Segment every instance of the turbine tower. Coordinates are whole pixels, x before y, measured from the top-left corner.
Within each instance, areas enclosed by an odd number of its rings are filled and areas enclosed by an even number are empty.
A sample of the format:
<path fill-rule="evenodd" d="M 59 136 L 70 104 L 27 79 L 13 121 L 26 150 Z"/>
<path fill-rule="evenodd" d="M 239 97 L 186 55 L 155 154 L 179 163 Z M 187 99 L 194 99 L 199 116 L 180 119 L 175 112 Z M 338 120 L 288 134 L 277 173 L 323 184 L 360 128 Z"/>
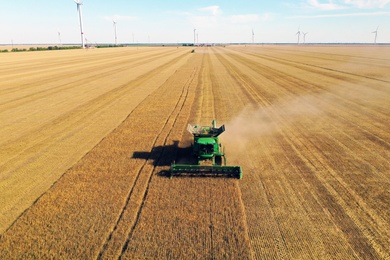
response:
<path fill-rule="evenodd" d="M 297 43 L 298 45 L 300 41 L 300 37 L 301 31 L 300 33 L 300 28 L 299 26 L 297 33 L 295 34 L 299 36 L 298 37 Z"/>
<path fill-rule="evenodd" d="M 79 14 L 80 27 L 81 35 L 81 40 L 83 50 L 85 48 L 84 37 L 83 27 L 82 20 L 82 9 L 81 11 L 82 0 L 74 0 L 75 4 L 76 2 L 78 12 Z"/>
<path fill-rule="evenodd" d="M 113 21 L 114 30 L 115 38 L 115 45 L 117 45 L 117 33 L 116 26 L 117 22 L 115 21 Z"/>
<path fill-rule="evenodd" d="M 375 33 L 374 44 L 376 44 L 377 39 L 377 35 L 379 26 L 377 26 L 377 29 L 371 33 Z"/>
<path fill-rule="evenodd" d="M 305 44 L 305 40 L 306 34 L 309 32 L 304 33 L 306 32 L 302 32 L 303 34 L 303 44 Z"/>
<path fill-rule="evenodd" d="M 194 29 L 194 46 L 196 46 L 196 29 Z"/>
<path fill-rule="evenodd" d="M 252 44 L 254 44 L 254 31 L 252 27 Z"/>

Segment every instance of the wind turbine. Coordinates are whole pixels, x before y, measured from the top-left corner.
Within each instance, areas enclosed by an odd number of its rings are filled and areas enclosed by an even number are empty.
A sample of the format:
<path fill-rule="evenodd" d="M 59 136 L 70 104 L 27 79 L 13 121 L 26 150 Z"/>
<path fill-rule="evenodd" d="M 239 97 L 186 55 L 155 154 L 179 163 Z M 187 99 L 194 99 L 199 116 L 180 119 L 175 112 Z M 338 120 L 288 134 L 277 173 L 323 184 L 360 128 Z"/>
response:
<path fill-rule="evenodd" d="M 374 45 L 375 44 L 376 44 L 377 39 L 377 35 L 379 26 L 377 26 L 377 29 L 371 33 L 375 33 Z"/>
<path fill-rule="evenodd" d="M 81 39 L 82 47 L 84 50 L 85 46 L 84 41 L 84 36 L 82 20 L 82 9 L 81 11 L 82 0 L 74 0 L 75 4 L 76 2 L 78 12 L 79 14 L 80 27 L 81 35 Z"/>
<path fill-rule="evenodd" d="M 113 21 L 114 30 L 115 36 L 115 45 L 117 45 L 117 33 L 116 26 L 117 22 L 115 21 Z"/>
<path fill-rule="evenodd" d="M 252 44 L 254 44 L 254 31 L 252 27 Z"/>
<path fill-rule="evenodd" d="M 58 34 L 59 42 L 60 46 L 62 46 L 61 35 L 60 29 L 59 31 L 58 29 Z"/>
<path fill-rule="evenodd" d="M 300 36 L 301 32 L 300 31 L 300 27 L 299 27 L 297 32 L 296 35 L 298 35 L 298 39 L 297 44 L 299 44 L 300 40 Z"/>
<path fill-rule="evenodd" d="M 306 32 L 302 32 L 303 34 L 303 43 L 305 43 L 305 39 L 306 35 L 308 32 L 304 33 Z"/>

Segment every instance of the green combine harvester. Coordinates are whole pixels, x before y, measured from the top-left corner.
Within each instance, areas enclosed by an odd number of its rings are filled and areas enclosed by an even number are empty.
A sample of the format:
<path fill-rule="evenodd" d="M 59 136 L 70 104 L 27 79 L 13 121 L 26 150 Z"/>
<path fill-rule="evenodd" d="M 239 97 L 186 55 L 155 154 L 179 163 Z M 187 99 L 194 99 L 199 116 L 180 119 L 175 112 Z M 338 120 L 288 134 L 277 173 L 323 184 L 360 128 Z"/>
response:
<path fill-rule="evenodd" d="M 218 136 L 226 130 L 224 125 L 218 128 L 216 126 L 216 122 L 214 119 L 211 126 L 194 126 L 188 125 L 187 130 L 195 137 L 192 146 L 192 151 L 193 155 L 197 160 L 197 165 L 187 164 L 175 164 L 175 162 L 171 164 L 170 173 L 171 177 L 176 175 L 183 174 L 213 176 L 229 176 L 241 179 L 242 177 L 242 170 L 240 166 L 226 166 L 226 159 L 224 150 L 219 142 Z"/>

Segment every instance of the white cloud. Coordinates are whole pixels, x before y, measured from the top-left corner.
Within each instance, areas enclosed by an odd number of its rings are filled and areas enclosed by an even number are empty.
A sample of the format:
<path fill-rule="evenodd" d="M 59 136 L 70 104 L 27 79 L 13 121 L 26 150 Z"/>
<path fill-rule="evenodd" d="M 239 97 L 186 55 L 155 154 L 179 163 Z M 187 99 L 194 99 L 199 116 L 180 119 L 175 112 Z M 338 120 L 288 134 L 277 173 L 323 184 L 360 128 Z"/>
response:
<path fill-rule="evenodd" d="M 215 16 L 221 14 L 222 12 L 219 6 L 207 6 L 209 7 L 200 8 L 199 10 L 204 12 L 208 12 Z"/>
<path fill-rule="evenodd" d="M 285 18 L 288 19 L 308 19 L 319 18 L 338 17 L 343 17 L 362 16 L 379 16 L 390 15 L 390 12 L 367 12 L 361 13 L 363 12 L 360 12 L 356 13 L 350 13 L 336 14 L 332 14 L 314 15 L 304 15 L 290 16 Z"/>
<path fill-rule="evenodd" d="M 339 4 L 335 3 L 331 0 L 325 1 L 325 3 L 321 2 L 318 1 L 320 0 L 307 0 L 307 5 L 311 8 L 328 11 L 329 10 L 336 10 L 345 9 L 346 7 Z"/>
<path fill-rule="evenodd" d="M 303 6 L 319 10 L 328 11 L 333 10 L 348 9 L 353 8 L 364 9 L 383 8 L 388 4 L 390 3 L 390 0 L 306 0 L 306 2 Z"/>
<path fill-rule="evenodd" d="M 361 9 L 372 8 L 383 8 L 388 4 L 390 3 L 390 0 L 344 0 L 345 4 L 351 5 Z"/>

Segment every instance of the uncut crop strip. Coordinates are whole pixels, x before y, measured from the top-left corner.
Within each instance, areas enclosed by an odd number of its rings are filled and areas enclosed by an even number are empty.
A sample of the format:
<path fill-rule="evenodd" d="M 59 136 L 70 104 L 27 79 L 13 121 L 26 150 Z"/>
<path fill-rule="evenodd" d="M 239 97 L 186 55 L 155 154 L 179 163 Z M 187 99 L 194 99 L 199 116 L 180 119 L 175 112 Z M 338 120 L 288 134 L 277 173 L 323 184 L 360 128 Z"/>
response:
<path fill-rule="evenodd" d="M 362 253 L 362 254 L 366 253 L 367 254 L 371 254 L 375 255 L 375 253 L 366 245 L 362 247 L 361 246 L 360 249 L 358 244 L 361 242 L 356 241 L 351 243 L 352 245 L 357 244 L 355 247 L 356 252 Z M 382 241 L 378 243 L 374 240 L 370 238 L 373 235 L 369 235 L 367 232 L 365 236 L 369 237 L 370 241 L 373 241 L 373 245 L 372 245 L 380 254 L 386 246 L 383 243 L 383 239 Z M 382 238 L 388 236 L 380 231 L 382 230 L 378 228 L 379 234 L 375 235 Z M 375 221 L 377 221 L 382 227 L 385 222 L 384 222 L 381 221 L 381 217 L 378 216 Z M 278 111 L 275 111 L 273 115 L 274 117 L 279 115 L 282 112 Z M 366 222 L 370 219 L 365 219 L 366 225 L 371 225 L 376 223 L 374 223 Z M 293 133 L 296 131 L 291 129 L 290 130 L 292 131 L 284 131 L 287 133 Z M 286 140 L 290 140 L 288 139 L 294 140 L 297 138 L 290 139 L 292 138 L 288 136 L 286 137 L 288 138 L 284 138 Z M 352 216 L 355 222 L 359 223 L 362 220 L 358 221 L 356 219 L 356 218 Z M 364 211 L 370 212 L 370 209 L 366 207 L 365 209 L 364 207 Z M 363 201 L 355 197 L 355 201 L 356 199 L 361 202 L 358 203 L 362 203 Z M 346 218 L 344 220 L 346 225 L 347 222 L 348 224 L 348 219 Z M 283 119 L 280 119 L 280 122 L 283 126 Z M 362 251 L 364 252 L 358 252 L 362 249 L 361 248 L 366 248 Z M 332 195 L 337 197 L 337 193 L 335 193 Z M 284 108 L 289 109 L 288 105 Z M 254 65 L 255 64 L 251 64 L 252 69 Z M 292 84 L 290 88 L 292 88 L 293 85 Z M 295 145 L 296 147 L 296 143 L 291 145 Z M 383 210 L 382 210 L 378 212 L 383 212 Z M 343 224 L 344 222 L 340 223 L 338 224 Z M 362 224 L 359 224 L 357 225 L 359 226 Z M 311 124 L 315 124 L 314 122 Z M 337 174 L 340 174 L 337 172 L 336 170 Z M 365 230 L 364 228 L 361 230 Z M 347 185 L 350 186 L 351 184 Z M 355 233 L 358 234 L 359 232 Z M 265 69 L 261 70 L 264 71 L 264 70 Z M 304 102 L 304 100 L 301 101 Z M 283 106 L 280 107 L 283 108 Z M 282 139 L 280 140 L 283 140 L 283 137 Z M 361 227 L 358 228 L 361 229 Z M 255 77 L 250 77 L 253 78 Z M 295 81 L 290 81 L 293 82 Z M 318 119 L 317 122 L 318 124 Z M 317 142 L 319 141 L 318 139 Z"/>

